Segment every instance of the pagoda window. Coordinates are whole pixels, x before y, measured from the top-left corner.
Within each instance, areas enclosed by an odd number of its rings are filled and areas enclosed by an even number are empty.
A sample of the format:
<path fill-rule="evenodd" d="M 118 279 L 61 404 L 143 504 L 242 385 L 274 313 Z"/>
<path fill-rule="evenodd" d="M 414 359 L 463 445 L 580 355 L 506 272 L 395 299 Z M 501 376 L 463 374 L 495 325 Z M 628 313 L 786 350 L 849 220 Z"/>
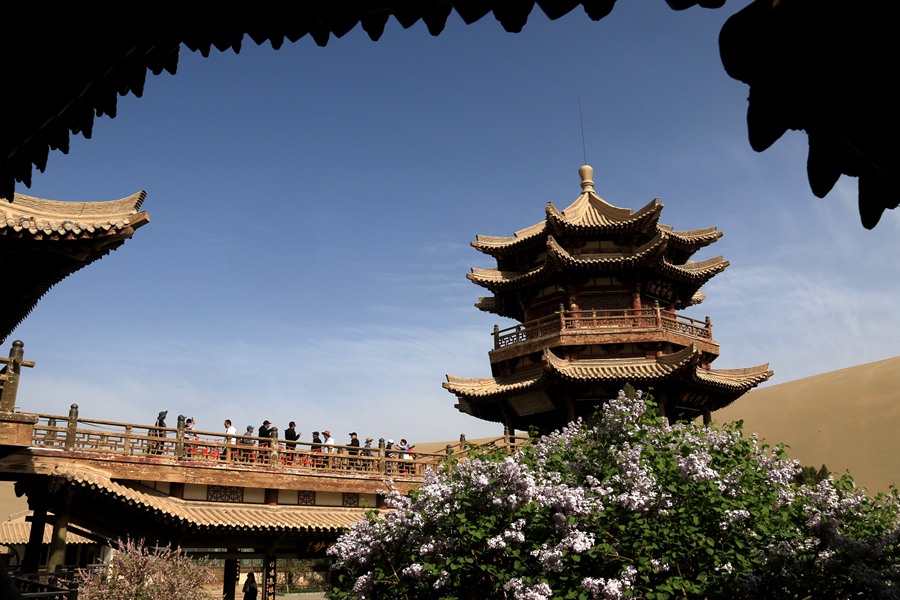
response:
<path fill-rule="evenodd" d="M 607 293 L 587 293 L 578 296 L 578 304 L 581 310 L 625 310 L 631 307 L 629 295 L 625 291 Z"/>

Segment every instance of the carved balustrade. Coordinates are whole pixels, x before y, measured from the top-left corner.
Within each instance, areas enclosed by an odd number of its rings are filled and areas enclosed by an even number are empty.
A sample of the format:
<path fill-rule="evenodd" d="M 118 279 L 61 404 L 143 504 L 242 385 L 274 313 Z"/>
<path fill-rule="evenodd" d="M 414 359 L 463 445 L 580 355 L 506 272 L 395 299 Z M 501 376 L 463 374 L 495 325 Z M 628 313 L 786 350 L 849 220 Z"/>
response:
<path fill-rule="evenodd" d="M 566 332 L 591 333 L 615 333 L 632 330 L 653 331 L 668 331 L 705 341 L 712 341 L 712 325 L 709 319 L 702 321 L 685 316 L 653 308 L 645 309 L 627 309 L 569 310 L 557 311 L 551 315 L 502 329 L 495 325 L 493 334 L 495 350 L 559 335 Z"/>

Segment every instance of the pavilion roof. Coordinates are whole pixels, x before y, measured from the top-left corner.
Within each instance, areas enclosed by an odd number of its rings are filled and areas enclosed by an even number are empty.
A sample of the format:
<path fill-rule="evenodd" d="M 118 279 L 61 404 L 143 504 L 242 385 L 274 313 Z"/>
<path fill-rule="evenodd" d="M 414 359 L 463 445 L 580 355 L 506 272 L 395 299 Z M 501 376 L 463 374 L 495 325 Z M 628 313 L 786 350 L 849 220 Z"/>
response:
<path fill-rule="evenodd" d="M 9 275 L 4 278 L 4 292 L 0 297 L 0 344 L 31 311 L 46 292 L 67 276 L 104 256 L 124 243 L 136 230 L 149 222 L 149 215 L 140 209 L 146 196 L 144 190 L 118 200 L 89 202 L 68 202 L 38 198 L 16 194 L 13 202 L 0 198 L 0 268 Z"/>
<path fill-rule="evenodd" d="M 111 480 L 108 474 L 102 471 L 81 466 L 60 466 L 54 474 L 77 486 L 127 505 L 143 513 L 193 529 L 253 532 L 303 531 L 338 532 L 365 518 L 368 509 L 336 507 L 225 503 L 184 500 L 172 497 L 147 489 L 140 489 Z"/>
<path fill-rule="evenodd" d="M 695 385 L 713 390 L 746 391 L 767 380 L 772 374 L 767 364 L 749 368 L 721 370 L 703 368 L 700 364 L 702 353 L 696 345 L 691 345 L 675 352 L 654 357 L 588 359 L 570 360 L 556 354 L 549 348 L 544 348 L 542 365 L 516 375 L 484 378 L 466 378 L 448 375 L 442 387 L 462 397 L 487 399 L 505 397 L 542 388 L 555 378 L 569 381 L 627 383 L 638 385 L 674 378 L 683 379 Z"/>
<path fill-rule="evenodd" d="M 31 511 L 27 511 L 20 518 L 12 520 L 0 521 L 0 545 L 12 546 L 13 545 L 25 545 L 29 542 L 32 523 L 25 520 L 25 516 L 31 514 Z M 72 544 L 95 544 L 95 541 L 80 535 L 72 531 L 69 531 L 66 538 L 67 545 Z M 50 524 L 45 524 L 42 543 L 47 544 L 51 542 L 53 526 Z"/>

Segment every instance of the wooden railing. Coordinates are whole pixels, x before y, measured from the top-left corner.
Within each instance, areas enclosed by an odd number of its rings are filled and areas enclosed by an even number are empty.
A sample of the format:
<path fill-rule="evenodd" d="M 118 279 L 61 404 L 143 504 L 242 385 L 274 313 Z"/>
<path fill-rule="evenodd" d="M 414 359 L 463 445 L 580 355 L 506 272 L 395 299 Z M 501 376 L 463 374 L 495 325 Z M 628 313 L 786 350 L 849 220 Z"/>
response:
<path fill-rule="evenodd" d="M 175 460 L 186 463 L 223 464 L 236 467 L 259 469 L 275 468 L 301 471 L 421 479 L 427 466 L 438 464 L 451 456 L 465 455 L 468 444 L 448 444 L 446 450 L 438 453 L 404 452 L 396 448 L 386 449 L 382 439 L 377 447 L 369 448 L 339 445 L 328 445 L 279 439 L 275 430 L 271 439 L 239 435 L 227 436 L 221 432 L 187 430 L 184 426 L 184 417 L 178 417 L 178 427 L 161 427 L 79 418 L 77 405 L 72 405 L 69 416 L 39 414 L 33 431 L 32 447 L 57 449 L 69 452 L 158 460 Z M 488 441 L 487 445 L 514 452 L 527 438 L 505 436 Z"/>
<path fill-rule="evenodd" d="M 495 350 L 537 340 L 546 337 L 558 335 L 563 331 L 588 333 L 592 332 L 607 333 L 639 329 L 648 330 L 672 331 L 702 340 L 712 340 L 712 325 L 708 318 L 704 321 L 653 308 L 645 309 L 623 309 L 581 310 L 577 311 L 565 310 L 557 311 L 551 315 L 503 329 L 495 325 L 493 333 Z"/>

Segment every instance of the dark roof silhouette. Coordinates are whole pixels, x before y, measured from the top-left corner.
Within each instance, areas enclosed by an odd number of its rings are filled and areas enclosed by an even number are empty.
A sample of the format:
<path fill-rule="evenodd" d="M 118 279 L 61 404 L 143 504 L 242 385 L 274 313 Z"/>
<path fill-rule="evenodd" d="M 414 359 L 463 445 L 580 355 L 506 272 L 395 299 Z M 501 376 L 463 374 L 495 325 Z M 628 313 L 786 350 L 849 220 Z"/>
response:
<path fill-rule="evenodd" d="M 90 138 L 95 116 L 116 117 L 118 95 L 141 96 L 147 73 L 176 72 L 180 46 L 207 56 L 213 50 L 239 52 L 245 38 L 277 48 L 310 35 L 320 47 L 360 25 L 372 40 L 378 40 L 392 17 L 405 29 L 422 20 L 432 35 L 439 35 L 454 11 L 468 25 L 492 13 L 508 32 L 520 32 L 536 5 L 549 19 L 557 19 L 579 7 L 594 21 L 611 13 L 616 0 L 383 0 L 361 1 L 333 0 L 326 2 L 283 3 L 263 2 L 249 6 L 216 4 L 214 10 L 179 11 L 177 17 L 162 7 L 102 19 L 76 2 L 54 7 L 51 21 L 40 4 L 17 4 L 14 26 L 8 27 L 3 51 L 3 72 L 9 88 L 0 111 L 0 197 L 13 198 L 17 181 L 30 188 L 33 166 L 44 171 L 50 150 L 68 152 L 71 133 Z M 885 209 L 897 207 L 898 197 L 887 192 L 899 169 L 894 139 L 898 118 L 886 93 L 897 52 L 890 52 L 890 4 L 847 0 L 757 0 L 729 19 L 720 36 L 721 56 L 728 74 L 750 85 L 748 121 L 751 147 L 759 151 L 769 147 L 787 128 L 806 130 L 810 139 L 809 176 L 812 192 L 823 197 L 842 173 L 859 178 L 860 214 L 863 226 L 873 228 Z M 664 0 L 672 9 L 721 8 L 726 0 Z"/>

